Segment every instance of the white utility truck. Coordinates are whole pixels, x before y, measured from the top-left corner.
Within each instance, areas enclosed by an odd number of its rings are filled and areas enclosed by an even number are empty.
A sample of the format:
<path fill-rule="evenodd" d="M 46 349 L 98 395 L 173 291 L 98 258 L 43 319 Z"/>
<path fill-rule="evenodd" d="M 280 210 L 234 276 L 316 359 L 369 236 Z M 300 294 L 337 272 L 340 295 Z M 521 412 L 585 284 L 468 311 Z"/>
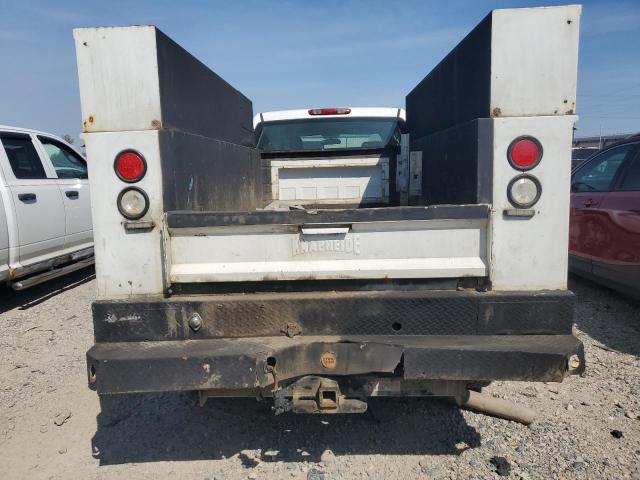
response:
<path fill-rule="evenodd" d="M 219 396 L 250 396 L 273 399 L 275 411 L 326 413 L 364 412 L 368 396 L 399 395 L 450 396 L 461 404 L 529 422 L 527 414 L 470 390 L 494 380 L 557 381 L 584 370 L 583 345 L 572 333 L 574 295 L 566 289 L 571 139 L 575 116 L 577 62 L 580 6 L 493 10 L 407 95 L 405 109 L 338 107 L 252 114 L 252 102 L 153 26 L 75 29 L 83 123 L 93 200 L 98 298 L 93 305 L 95 344 L 87 354 L 88 384 L 100 394 L 197 390 L 203 399 Z"/>
<path fill-rule="evenodd" d="M 62 139 L 49 133 L 27 129 L 0 125 L 0 282 L 16 290 L 22 290 L 49 280 L 89 266 L 93 264 L 93 243 L 89 188 L 86 162 L 80 153 Z"/>

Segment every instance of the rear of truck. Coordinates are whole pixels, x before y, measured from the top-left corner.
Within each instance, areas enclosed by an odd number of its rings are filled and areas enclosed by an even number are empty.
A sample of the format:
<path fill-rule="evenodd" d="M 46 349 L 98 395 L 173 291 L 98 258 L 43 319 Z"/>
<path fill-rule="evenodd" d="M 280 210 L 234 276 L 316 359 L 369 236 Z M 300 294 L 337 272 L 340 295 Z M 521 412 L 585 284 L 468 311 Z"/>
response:
<path fill-rule="evenodd" d="M 252 102 L 154 27 L 76 29 L 75 33 L 84 131 L 91 178 L 98 298 L 93 305 L 95 344 L 87 354 L 88 384 L 100 394 L 194 390 L 204 398 L 219 396 L 274 397 L 276 412 L 364 412 L 369 395 L 442 395 L 460 397 L 470 386 L 497 380 L 556 381 L 584 370 L 583 345 L 572 335 L 573 295 L 567 289 L 567 253 L 571 140 L 574 117 L 580 6 L 493 11 L 408 94 L 400 142 L 391 153 L 367 140 L 359 151 L 283 153 L 255 143 Z M 350 174 L 363 187 L 358 195 L 331 198 Z M 339 142 L 325 139 L 320 151 Z M 283 192 L 282 178 L 291 182 Z"/>

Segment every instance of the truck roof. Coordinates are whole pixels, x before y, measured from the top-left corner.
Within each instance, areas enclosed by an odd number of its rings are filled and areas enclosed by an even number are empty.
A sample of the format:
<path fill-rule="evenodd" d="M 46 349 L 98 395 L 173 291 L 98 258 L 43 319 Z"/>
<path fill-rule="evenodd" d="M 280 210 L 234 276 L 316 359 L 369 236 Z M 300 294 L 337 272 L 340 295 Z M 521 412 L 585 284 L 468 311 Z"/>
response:
<path fill-rule="evenodd" d="M 259 113 L 254 116 L 253 123 L 254 129 L 261 123 L 266 122 L 299 119 L 319 119 L 331 117 L 345 117 L 345 114 L 327 115 L 311 115 L 308 109 L 294 109 L 292 110 L 282 110 L 265 112 Z M 395 107 L 349 107 L 350 112 L 347 116 L 352 117 L 376 117 L 385 118 L 396 117 L 403 121 L 406 121 L 406 113 L 404 109 Z"/>
<path fill-rule="evenodd" d="M 18 133 L 39 135 L 43 135 L 54 139 L 59 141 L 69 146 L 68 142 L 58 135 L 48 132 L 28 128 L 20 127 L 5 125 L 0 124 L 0 132 L 9 132 Z M 71 145 L 73 149 L 77 151 L 77 149 L 75 146 Z"/>
<path fill-rule="evenodd" d="M 50 133 L 33 129 L 26 128 L 13 126 L 5 125 L 0 124 L 0 130 L 3 131 L 8 131 L 24 133 L 29 133 L 46 135 L 51 137 L 51 136 L 59 138 L 59 137 Z"/>

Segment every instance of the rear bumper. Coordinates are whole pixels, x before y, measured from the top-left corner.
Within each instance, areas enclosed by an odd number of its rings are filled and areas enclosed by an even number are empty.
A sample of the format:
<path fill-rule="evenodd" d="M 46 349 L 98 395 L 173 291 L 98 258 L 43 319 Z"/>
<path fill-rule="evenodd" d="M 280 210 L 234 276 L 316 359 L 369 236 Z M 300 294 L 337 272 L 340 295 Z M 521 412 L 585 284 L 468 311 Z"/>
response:
<path fill-rule="evenodd" d="M 543 381 L 561 381 L 568 373 L 581 373 L 584 369 L 584 353 L 582 343 L 572 335 L 468 336 L 405 336 L 275 337 L 97 344 L 87 354 L 90 387 L 102 394 L 140 392 L 195 390 L 211 390 L 258 391 L 304 375 L 316 375 L 336 377 L 372 374 L 395 375 L 407 380 L 487 381 L 498 380 Z M 332 355 L 336 362 L 322 361 L 326 354 Z M 579 367 L 570 364 L 579 358 Z"/>
<path fill-rule="evenodd" d="M 568 373 L 580 373 L 584 368 L 583 345 L 571 334 L 574 296 L 569 292 L 490 292 L 427 290 L 267 293 L 161 297 L 145 297 L 124 301 L 98 301 L 93 304 L 95 344 L 87 354 L 90 387 L 102 394 L 138 392 L 195 390 L 222 390 L 244 394 L 266 390 L 303 376 L 314 375 L 338 378 L 365 376 L 391 376 L 409 381 L 437 380 L 479 382 L 496 380 L 561 381 Z M 191 321 L 195 316 L 198 324 L 195 329 Z"/>

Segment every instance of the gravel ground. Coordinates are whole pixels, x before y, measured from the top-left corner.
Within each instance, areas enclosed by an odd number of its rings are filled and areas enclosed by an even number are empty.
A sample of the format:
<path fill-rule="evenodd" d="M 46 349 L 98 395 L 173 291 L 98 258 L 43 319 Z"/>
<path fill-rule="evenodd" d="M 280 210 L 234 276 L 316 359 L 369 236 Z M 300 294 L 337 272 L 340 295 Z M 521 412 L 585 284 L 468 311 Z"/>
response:
<path fill-rule="evenodd" d="M 90 303 L 94 295 L 94 281 L 89 270 L 20 294 L 0 289 L 0 461 L 3 478 L 63 479 L 162 478 L 227 479 L 291 478 L 319 480 L 358 478 L 406 479 L 411 478 L 517 478 L 524 479 L 579 478 L 640 479 L 640 305 L 583 280 L 571 279 L 571 287 L 578 295 L 576 322 L 579 336 L 586 345 L 588 369 L 585 375 L 557 384 L 494 383 L 485 391 L 538 409 L 540 420 L 530 427 L 460 410 L 444 402 L 419 399 L 378 399 L 370 403 L 370 412 L 361 416 L 271 416 L 267 405 L 250 400 L 216 400 L 198 408 L 193 395 L 144 395 L 108 398 L 102 402 L 86 387 L 84 354 L 92 342 Z"/>

